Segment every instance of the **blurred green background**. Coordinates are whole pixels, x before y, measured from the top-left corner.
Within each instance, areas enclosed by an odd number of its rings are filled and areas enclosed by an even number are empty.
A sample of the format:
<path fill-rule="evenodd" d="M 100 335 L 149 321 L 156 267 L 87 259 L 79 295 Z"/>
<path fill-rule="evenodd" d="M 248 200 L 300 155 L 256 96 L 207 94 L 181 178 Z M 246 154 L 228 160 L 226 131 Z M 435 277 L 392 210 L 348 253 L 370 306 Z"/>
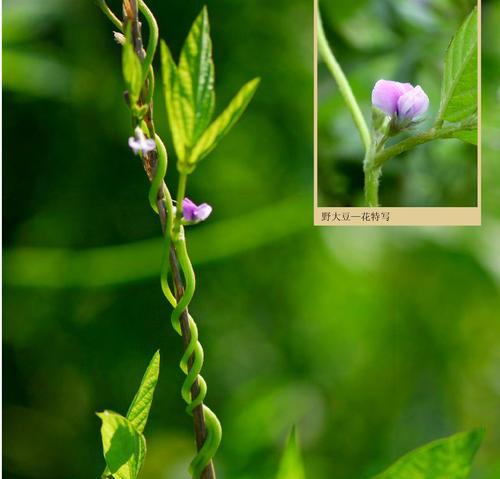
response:
<path fill-rule="evenodd" d="M 419 84 L 429 96 L 430 105 L 424 120 L 414 131 L 424 131 L 431 127 L 438 112 L 445 52 L 453 35 L 478 0 L 352 0 L 346 3 L 333 0 L 321 0 L 320 4 L 327 37 L 335 55 L 348 78 L 366 119 L 371 123 L 371 93 L 375 82 L 381 78 Z M 380 189 L 380 201 L 383 206 L 427 207 L 432 206 L 477 206 L 477 151 L 475 146 L 452 139 L 432 142 L 392 159 L 384 166 Z M 318 73 L 318 175 L 319 206 L 364 206 L 362 166 L 364 151 L 352 118 L 331 75 L 320 58 Z M 402 133 L 387 144 L 395 143 L 406 137 L 409 133 Z"/>
<path fill-rule="evenodd" d="M 295 0 L 257 1 L 214 0 L 208 2 L 214 45 L 219 110 L 245 80 L 260 74 L 263 83 L 241 122 L 193 175 L 189 195 L 193 200 L 212 202 L 215 211 L 209 221 L 188 231 L 199 287 L 191 310 L 198 322 L 206 356 L 204 374 L 209 386 L 207 401 L 223 421 L 224 437 L 216 462 L 220 479 L 273 478 L 287 433 L 297 423 L 308 478 L 364 479 L 384 468 L 404 452 L 436 437 L 484 424 L 488 432 L 474 467 L 474 479 L 494 479 L 500 476 L 500 323 L 500 236 L 499 91 L 500 52 L 496 49 L 500 10 L 497 3 L 484 3 L 483 66 L 483 226 L 479 228 L 312 228 L 312 179 L 313 61 L 312 2 Z M 148 455 L 142 478 L 186 479 L 186 467 L 193 454 L 191 423 L 181 399 L 180 342 L 169 323 L 169 308 L 161 293 L 158 279 L 161 250 L 158 222 L 147 204 L 147 184 L 139 161 L 128 151 L 129 121 L 121 96 L 120 51 L 111 38 L 112 27 L 91 1 L 79 0 L 4 0 L 4 151 L 4 186 L 3 464 L 5 479 L 85 479 L 99 476 L 104 466 L 96 412 L 108 407 L 124 414 L 153 352 L 160 347 L 162 358 L 160 379 L 147 429 Z M 202 2 L 150 1 L 164 36 L 176 54 Z M 168 134 L 161 96 L 157 96 L 156 121 L 162 135 Z M 357 13 L 355 1 L 344 7 L 346 21 Z"/>

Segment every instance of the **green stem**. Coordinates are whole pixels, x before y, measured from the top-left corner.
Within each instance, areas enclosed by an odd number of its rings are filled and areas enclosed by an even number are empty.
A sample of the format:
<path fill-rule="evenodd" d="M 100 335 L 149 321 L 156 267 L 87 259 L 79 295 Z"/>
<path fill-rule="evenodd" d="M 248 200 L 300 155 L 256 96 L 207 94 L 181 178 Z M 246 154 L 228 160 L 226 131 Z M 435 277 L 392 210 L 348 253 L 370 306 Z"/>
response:
<path fill-rule="evenodd" d="M 145 57 L 142 65 L 143 71 L 143 79 L 147 76 L 155 54 L 158 42 L 159 34 L 158 26 L 156 20 L 154 16 L 147 6 L 143 0 L 139 0 L 139 8 L 142 13 L 146 19 L 148 23 L 149 29 L 148 44 Z"/>
<path fill-rule="evenodd" d="M 328 68 L 338 85 L 340 91 L 350 111 L 357 128 L 366 151 L 370 149 L 371 139 L 369 129 L 347 79 L 335 57 L 327 41 L 324 30 L 318 5 L 316 6 L 317 16 L 317 26 L 318 32 L 317 39 L 319 52 Z"/>
<path fill-rule="evenodd" d="M 112 11 L 107 4 L 105 0 L 98 0 L 98 3 L 101 9 L 108 18 L 121 33 L 123 29 L 122 23 L 118 18 Z"/>
<path fill-rule="evenodd" d="M 453 138 L 453 135 L 461 131 L 472 130 L 477 128 L 477 124 L 461 124 L 456 126 L 443 128 L 439 129 L 433 128 L 427 131 L 408 138 L 388 148 L 379 152 L 374 159 L 374 164 L 376 167 L 380 167 L 389 159 L 413 148 L 417 146 L 428 142 L 437 139 Z"/>
<path fill-rule="evenodd" d="M 189 313 L 188 307 L 195 290 L 195 276 L 187 251 L 182 224 L 182 201 L 186 192 L 187 173 L 180 173 L 178 192 L 178 207 L 174 218 L 172 198 L 164 181 L 168 162 L 167 151 L 161 139 L 155 132 L 152 114 L 152 103 L 154 88 L 154 75 L 151 65 L 158 39 L 158 30 L 154 17 L 143 1 L 139 0 L 141 10 L 150 25 L 148 52 L 144 52 L 141 36 L 140 25 L 135 12 L 133 33 L 136 53 L 143 63 L 143 76 L 146 81 L 146 73 L 150 79 L 147 90 L 143 87 L 140 105 L 148 105 L 148 110 L 144 118 L 133 117 L 134 126 L 142 123 L 141 127 L 156 141 L 156 150 L 143 155 L 143 163 L 151 185 L 149 193 L 149 201 L 152 208 L 159 216 L 164 236 L 164 250 L 161 269 L 161 284 L 163 293 L 174 309 L 172 313 L 172 324 L 183 340 L 185 349 L 180 367 L 187 376 L 182 388 L 182 395 L 187 404 L 187 412 L 193 416 L 197 453 L 190 466 L 190 473 L 194 479 L 216 479 L 213 460 L 221 440 L 221 426 L 215 414 L 203 403 L 207 390 L 206 384 L 200 373 L 203 363 L 203 350 L 198 338 L 198 331 L 194 320 Z M 121 30 L 123 29 L 118 19 L 111 11 L 104 0 L 99 0 L 99 4 L 108 18 Z M 170 288 L 168 278 L 170 270 L 176 294 Z M 135 11 L 137 3 L 131 2 Z"/>
<path fill-rule="evenodd" d="M 378 207 L 379 205 L 378 193 L 379 189 L 379 180 L 381 173 L 381 168 L 371 168 L 365 171 L 365 197 L 366 203 L 368 207 Z"/>
<path fill-rule="evenodd" d="M 176 213 L 174 221 L 173 234 L 174 241 L 178 241 L 181 229 L 183 214 L 183 202 L 185 195 L 188 175 L 185 173 L 180 173 L 179 177 L 177 193 L 177 198 L 176 200 L 177 204 Z"/>
<path fill-rule="evenodd" d="M 152 102 L 154 93 L 155 83 L 154 71 L 152 66 L 150 66 L 149 69 L 149 82 L 147 85 L 147 91 L 144 100 L 144 104 L 149 104 Z"/>
<path fill-rule="evenodd" d="M 184 234 L 180 234 L 174 241 L 174 255 L 170 255 L 172 260 L 176 256 L 178 260 L 171 261 L 172 272 L 176 286 L 177 302 L 172 313 L 171 319 L 174 329 L 183 337 L 185 348 L 180 364 L 182 371 L 187 375 L 182 387 L 182 396 L 187 405 L 187 412 L 194 417 L 196 422 L 203 421 L 204 429 L 196 432 L 196 440 L 198 453 L 189 466 L 190 472 L 194 479 L 215 479 L 215 472 L 212 460 L 220 444 L 222 433 L 221 425 L 215 414 L 204 403 L 207 391 L 207 385 L 200 373 L 203 365 L 204 354 L 202 346 L 198 339 L 198 331 L 195 321 L 189 313 L 188 308 L 195 291 L 195 274 L 187 252 Z M 184 277 L 185 288 L 181 286 L 181 270 Z"/>
<path fill-rule="evenodd" d="M 364 188 L 366 205 L 370 207 L 379 207 L 379 201 L 378 194 L 379 190 L 379 181 L 381 173 L 381 167 L 375 165 L 375 159 L 376 151 L 374 146 L 371 146 L 366 152 L 363 165 L 364 175 Z"/>

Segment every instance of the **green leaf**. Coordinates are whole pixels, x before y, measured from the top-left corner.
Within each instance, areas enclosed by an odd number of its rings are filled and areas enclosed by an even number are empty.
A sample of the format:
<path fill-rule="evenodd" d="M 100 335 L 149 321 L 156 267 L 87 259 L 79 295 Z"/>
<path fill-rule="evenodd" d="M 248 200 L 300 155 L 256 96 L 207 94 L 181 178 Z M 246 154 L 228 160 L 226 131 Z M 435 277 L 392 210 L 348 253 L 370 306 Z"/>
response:
<path fill-rule="evenodd" d="M 405 455 L 383 473 L 378 475 L 373 479 L 466 479 L 469 475 L 473 459 L 481 443 L 484 433 L 481 428 L 470 432 L 456 434 L 430 443 Z"/>
<path fill-rule="evenodd" d="M 137 431 L 127 419 L 120 415 L 111 411 L 106 411 L 97 414 L 102 421 L 101 432 L 104 456 L 106 461 L 107 467 L 105 474 L 110 474 L 115 479 L 136 479 L 143 463 L 146 450 L 146 445 L 144 436 Z"/>
<path fill-rule="evenodd" d="M 257 78 L 245 84 L 235 96 L 227 107 L 212 123 L 204 132 L 192 150 L 188 163 L 193 164 L 199 161 L 213 150 L 217 145 L 223 136 L 227 133 L 240 117 L 246 108 L 253 96 L 261 79 Z"/>
<path fill-rule="evenodd" d="M 209 21 L 206 7 L 204 7 L 194 22 L 184 44 L 180 55 L 179 64 L 177 72 L 178 76 L 181 109 L 186 137 L 187 146 L 192 147 L 196 142 L 211 120 L 215 103 L 214 82 L 214 67 L 212 57 L 212 46 L 209 31 Z"/>
<path fill-rule="evenodd" d="M 441 95 L 441 102 L 437 121 L 444 120 L 455 122 L 465 119 L 475 113 L 477 109 L 477 30 L 477 9 L 475 8 L 461 26 L 452 40 L 448 48 L 445 59 L 444 72 Z"/>
<path fill-rule="evenodd" d="M 144 448 L 141 454 L 139 463 L 141 466 L 145 453 L 145 440 L 142 436 L 148 417 L 151 406 L 156 385 L 158 380 L 160 363 L 160 352 L 156 351 L 145 372 L 138 390 L 131 403 L 128 411 L 126 420 L 141 437 L 144 442 Z M 110 473 L 109 464 L 102 475 L 102 477 L 107 477 Z"/>
<path fill-rule="evenodd" d="M 276 479 L 305 479 L 305 474 L 297 438 L 295 427 L 293 427 L 284 450 Z"/>
<path fill-rule="evenodd" d="M 164 40 L 161 40 L 161 49 L 162 77 L 164 89 L 166 109 L 175 150 L 178 158 L 180 162 L 184 162 L 186 141 L 186 137 L 183 117 L 181 111 L 181 103 L 178 80 L 177 67 L 175 63 L 168 47 Z"/>
<path fill-rule="evenodd" d="M 134 397 L 127 413 L 127 418 L 135 429 L 140 433 L 143 432 L 147 421 L 156 385 L 158 380 L 160 363 L 160 354 L 158 350 L 154 355 L 146 370 L 138 390 Z"/>
<path fill-rule="evenodd" d="M 478 133 L 477 129 L 473 130 L 466 130 L 458 132 L 454 134 L 454 137 L 471 144 L 476 145 L 478 144 Z"/>
<path fill-rule="evenodd" d="M 122 53 L 122 60 L 123 74 L 131 102 L 131 105 L 136 104 L 139 98 L 143 83 L 142 76 L 142 68 L 140 60 L 136 54 L 132 42 L 131 31 L 131 27 L 129 23 L 126 32 L 126 39 Z"/>

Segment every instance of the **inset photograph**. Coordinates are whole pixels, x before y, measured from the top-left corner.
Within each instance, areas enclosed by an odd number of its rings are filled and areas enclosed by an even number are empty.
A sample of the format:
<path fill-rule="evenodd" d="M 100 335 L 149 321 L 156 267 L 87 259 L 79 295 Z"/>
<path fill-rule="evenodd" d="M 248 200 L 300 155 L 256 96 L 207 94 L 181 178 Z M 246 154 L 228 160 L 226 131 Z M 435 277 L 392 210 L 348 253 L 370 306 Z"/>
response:
<path fill-rule="evenodd" d="M 480 154 L 478 150 L 479 86 L 479 57 L 478 52 L 480 7 L 475 0 L 430 0 L 426 1 L 396 0 L 347 2 L 341 8 L 334 0 L 320 0 L 316 4 L 316 97 L 315 224 L 362 224 L 382 221 L 389 224 L 480 224 Z M 371 208 L 377 208 L 385 217 L 377 219 Z"/>

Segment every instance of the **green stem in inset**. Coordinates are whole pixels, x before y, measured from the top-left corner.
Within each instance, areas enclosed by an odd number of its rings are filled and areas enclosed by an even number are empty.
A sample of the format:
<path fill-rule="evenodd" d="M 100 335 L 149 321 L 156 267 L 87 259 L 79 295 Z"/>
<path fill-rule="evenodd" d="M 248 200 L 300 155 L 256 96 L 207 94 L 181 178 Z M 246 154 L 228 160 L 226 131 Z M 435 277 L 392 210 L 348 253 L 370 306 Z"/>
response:
<path fill-rule="evenodd" d="M 366 206 L 375 207 L 379 206 L 378 192 L 379 190 L 379 181 L 381 174 L 381 167 L 375 166 L 375 160 L 376 150 L 374 146 L 371 146 L 366 152 L 363 164 L 364 176 L 364 189 Z"/>
<path fill-rule="evenodd" d="M 461 124 L 437 129 L 433 128 L 425 132 L 412 136 L 381 151 L 374 157 L 374 164 L 378 167 L 380 167 L 389 159 L 413 148 L 417 146 L 428 142 L 437 139 L 453 138 L 457 132 L 473 130 L 477 128 L 477 124 L 473 123 L 468 124 Z"/>
<path fill-rule="evenodd" d="M 347 79 L 335 57 L 327 41 L 325 34 L 319 9 L 319 6 L 316 6 L 317 16 L 317 35 L 318 49 L 325 63 L 336 82 L 343 97 L 350 111 L 357 128 L 366 152 L 370 149 L 371 137 L 369 129 Z"/>

